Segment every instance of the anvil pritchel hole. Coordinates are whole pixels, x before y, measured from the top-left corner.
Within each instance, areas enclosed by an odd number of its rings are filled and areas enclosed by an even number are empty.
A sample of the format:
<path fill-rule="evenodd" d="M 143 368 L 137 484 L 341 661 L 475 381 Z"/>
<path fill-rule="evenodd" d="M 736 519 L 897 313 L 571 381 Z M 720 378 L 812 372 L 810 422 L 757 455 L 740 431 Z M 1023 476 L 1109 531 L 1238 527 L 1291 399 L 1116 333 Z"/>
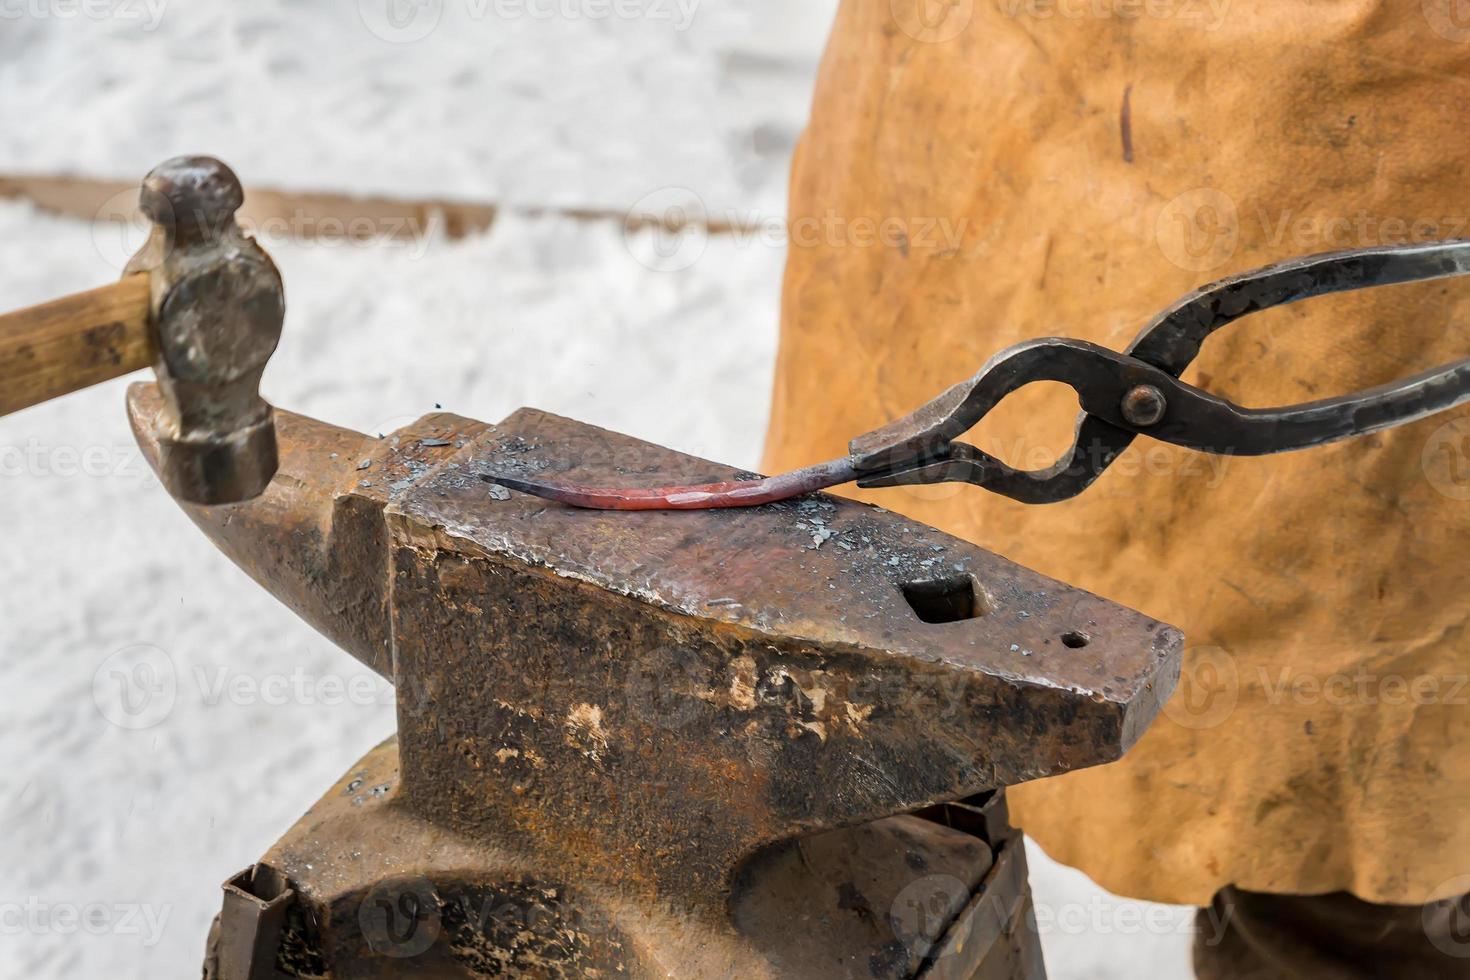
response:
<path fill-rule="evenodd" d="M 1071 631 L 1062 635 L 1061 639 L 1063 643 L 1067 648 L 1074 649 L 1080 649 L 1086 647 L 1090 642 L 1090 637 L 1084 633 L 1077 631 Z"/>
<path fill-rule="evenodd" d="M 930 624 L 945 624 L 978 618 L 989 612 L 983 595 L 970 575 L 958 575 L 944 579 L 902 584 L 901 589 L 906 600 L 921 621 Z"/>

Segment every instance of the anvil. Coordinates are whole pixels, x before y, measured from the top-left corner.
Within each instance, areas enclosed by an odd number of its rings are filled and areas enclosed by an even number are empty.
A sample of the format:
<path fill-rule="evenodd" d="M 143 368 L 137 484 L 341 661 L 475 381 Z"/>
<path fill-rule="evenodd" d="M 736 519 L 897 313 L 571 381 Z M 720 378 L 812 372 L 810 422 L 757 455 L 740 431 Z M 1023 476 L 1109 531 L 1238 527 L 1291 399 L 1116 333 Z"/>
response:
<path fill-rule="evenodd" d="M 745 510 L 636 514 L 581 511 L 504 489 L 495 473 L 597 485 L 735 479 L 735 470 L 544 412 L 524 408 L 496 425 L 438 413 L 380 439 L 279 411 L 279 473 L 259 499 L 222 508 L 181 504 L 206 535 L 250 575 L 335 643 L 396 685 L 398 734 L 356 763 L 266 856 L 229 882 L 207 955 L 206 975 L 225 980 L 294 977 L 986 978 L 1043 976 L 1020 843 L 1005 816 L 1003 787 L 1119 758 L 1148 726 L 1177 681 L 1182 636 L 1173 628 L 877 507 L 822 494 Z M 136 384 L 128 406 L 144 454 L 157 461 L 158 389 Z"/>

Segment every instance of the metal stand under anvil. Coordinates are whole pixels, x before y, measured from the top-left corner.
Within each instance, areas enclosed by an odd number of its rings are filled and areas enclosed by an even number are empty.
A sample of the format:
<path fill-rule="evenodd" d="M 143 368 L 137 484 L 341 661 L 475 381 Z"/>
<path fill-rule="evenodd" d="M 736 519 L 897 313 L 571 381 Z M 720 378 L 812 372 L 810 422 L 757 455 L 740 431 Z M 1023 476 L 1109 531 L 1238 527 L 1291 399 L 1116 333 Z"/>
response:
<path fill-rule="evenodd" d="M 1177 677 L 1181 639 L 1175 630 L 875 507 L 823 496 L 748 510 L 628 515 L 578 511 L 502 490 L 494 473 L 551 474 L 581 483 L 726 479 L 729 469 L 539 411 L 523 410 L 496 426 L 441 413 L 381 440 L 280 412 L 281 472 L 261 499 L 229 508 L 187 507 L 194 520 L 236 562 L 322 632 L 396 684 L 400 733 L 357 762 L 257 865 L 228 882 L 205 973 L 219 980 L 388 977 L 995 978 L 1043 976 L 1020 842 L 1006 821 L 1003 786 L 1117 759 L 1148 726 Z M 135 426 L 148 455 L 157 391 L 140 385 L 130 395 Z"/>

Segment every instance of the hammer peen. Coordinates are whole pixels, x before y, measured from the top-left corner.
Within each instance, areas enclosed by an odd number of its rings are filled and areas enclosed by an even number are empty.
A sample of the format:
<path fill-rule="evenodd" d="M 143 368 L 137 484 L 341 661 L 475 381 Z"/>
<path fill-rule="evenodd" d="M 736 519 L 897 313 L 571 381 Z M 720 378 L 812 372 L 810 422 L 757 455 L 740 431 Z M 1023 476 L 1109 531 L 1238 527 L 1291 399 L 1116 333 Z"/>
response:
<path fill-rule="evenodd" d="M 159 473 L 168 491 L 181 501 L 209 505 L 241 502 L 261 494 L 276 472 L 278 457 L 273 410 L 258 394 L 261 375 L 279 340 L 284 314 L 284 295 L 279 272 L 265 251 L 242 231 L 234 215 L 243 202 L 241 182 L 225 164 L 207 156 L 176 157 L 155 168 L 142 183 L 139 208 L 153 226 L 148 240 L 129 263 L 120 282 L 0 316 L 0 416 L 153 365 L 165 405 L 158 417 Z"/>

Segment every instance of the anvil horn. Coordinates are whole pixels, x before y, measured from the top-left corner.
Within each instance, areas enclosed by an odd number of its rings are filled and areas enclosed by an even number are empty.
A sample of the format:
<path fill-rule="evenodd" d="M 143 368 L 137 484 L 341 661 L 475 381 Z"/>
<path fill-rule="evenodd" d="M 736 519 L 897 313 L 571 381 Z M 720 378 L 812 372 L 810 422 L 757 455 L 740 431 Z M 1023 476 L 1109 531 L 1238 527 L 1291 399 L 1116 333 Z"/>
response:
<path fill-rule="evenodd" d="M 382 439 L 280 410 L 276 416 L 280 461 L 278 474 L 265 493 L 252 501 L 230 506 L 200 506 L 180 501 L 180 506 L 214 544 L 261 585 L 328 638 L 386 678 L 393 679 L 388 605 L 387 540 L 382 513 L 395 483 L 426 469 L 445 455 L 444 448 L 463 444 L 486 428 L 485 424 L 446 413 L 430 415 L 390 438 Z M 128 410 L 134 435 L 148 463 L 157 471 L 159 460 L 156 419 L 163 410 L 162 394 L 154 383 L 137 383 L 128 390 Z"/>

